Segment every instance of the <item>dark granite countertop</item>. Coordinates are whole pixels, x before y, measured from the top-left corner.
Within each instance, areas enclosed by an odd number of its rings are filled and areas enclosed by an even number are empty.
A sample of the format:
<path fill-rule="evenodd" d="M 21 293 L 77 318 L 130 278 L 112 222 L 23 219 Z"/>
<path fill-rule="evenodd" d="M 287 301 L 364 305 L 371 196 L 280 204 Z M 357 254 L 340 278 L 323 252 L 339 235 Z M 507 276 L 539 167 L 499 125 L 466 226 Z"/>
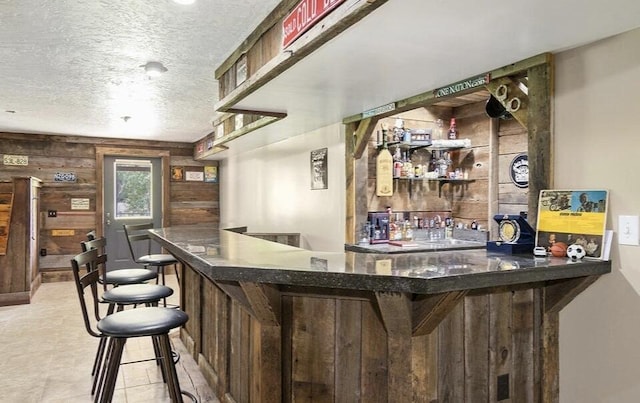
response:
<path fill-rule="evenodd" d="M 316 287 L 362 290 L 407 292 L 421 294 L 427 294 L 547 281 L 605 274 L 611 272 L 611 263 L 597 260 L 586 260 L 574 262 L 566 258 L 535 258 L 531 255 L 505 255 L 478 249 L 394 254 L 362 253 L 350 251 L 342 252 L 324 252 L 312 251 L 268 241 L 211 226 L 179 226 L 151 230 L 151 234 L 170 252 L 178 258 L 214 281 L 238 281 Z"/>

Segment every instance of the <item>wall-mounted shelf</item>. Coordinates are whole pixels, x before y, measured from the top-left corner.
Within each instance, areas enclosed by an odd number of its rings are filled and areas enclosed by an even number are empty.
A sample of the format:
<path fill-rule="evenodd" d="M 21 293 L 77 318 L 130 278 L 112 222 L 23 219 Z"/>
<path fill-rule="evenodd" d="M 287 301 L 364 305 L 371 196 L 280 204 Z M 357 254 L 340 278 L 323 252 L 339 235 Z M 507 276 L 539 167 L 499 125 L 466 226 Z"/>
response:
<path fill-rule="evenodd" d="M 407 181 L 409 188 L 409 194 L 412 198 L 412 186 L 413 182 L 418 181 L 425 182 L 423 181 L 434 182 L 438 182 L 438 196 L 441 197 L 441 192 L 443 185 L 448 183 L 453 184 L 460 184 L 474 182 L 476 179 L 459 179 L 437 178 L 408 178 L 403 177 L 399 178 L 394 178 L 394 181 Z"/>

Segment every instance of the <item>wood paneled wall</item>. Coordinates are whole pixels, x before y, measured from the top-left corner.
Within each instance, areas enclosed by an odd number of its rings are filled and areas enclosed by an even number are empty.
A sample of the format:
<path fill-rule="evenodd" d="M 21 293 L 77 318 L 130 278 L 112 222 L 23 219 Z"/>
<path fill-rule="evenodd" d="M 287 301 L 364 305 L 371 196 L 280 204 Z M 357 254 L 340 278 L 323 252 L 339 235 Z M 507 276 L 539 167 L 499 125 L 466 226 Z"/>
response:
<path fill-rule="evenodd" d="M 0 133 L 0 154 L 25 155 L 29 157 L 29 166 L 1 166 L 0 181 L 8 181 L 15 176 L 33 176 L 42 180 L 40 211 L 41 216 L 40 243 L 41 250 L 46 250 L 46 256 L 40 256 L 40 270 L 44 281 L 70 280 L 69 259 L 80 251 L 79 243 L 86 238 L 87 233 L 96 228 L 96 146 L 144 149 L 170 153 L 170 164 L 187 168 L 200 168 L 205 165 L 218 165 L 215 161 L 200 162 L 193 159 L 193 145 L 188 143 L 159 142 L 131 140 L 11 133 Z M 170 203 L 165 208 L 165 222 L 175 225 L 205 223 L 219 223 L 219 184 L 213 183 L 180 181 L 170 183 Z M 54 182 L 54 175 L 59 172 L 74 172 L 78 181 L 71 183 Z M 71 210 L 71 198 L 83 198 L 91 200 L 89 210 Z M 62 236 L 55 236 L 53 230 L 71 230 Z M 58 217 L 48 217 L 48 210 L 55 210 Z"/>
<path fill-rule="evenodd" d="M 441 195 L 438 182 L 425 180 L 419 181 L 394 180 L 394 195 L 390 197 L 375 197 L 375 158 L 378 153 L 375 149 L 376 133 L 382 123 L 386 123 L 392 128 L 395 119 L 389 118 L 381 119 L 370 139 L 366 157 L 368 162 L 366 175 L 361 172 L 361 168 L 357 168 L 356 181 L 367 175 L 367 211 L 384 211 L 387 206 L 391 206 L 394 211 L 426 211 L 437 212 L 450 211 L 454 221 L 469 225 L 474 220 L 486 228 L 489 221 L 488 212 L 488 202 L 489 198 L 488 185 L 490 170 L 489 119 L 486 115 L 484 101 L 445 110 L 439 108 L 436 114 L 428 108 L 421 108 L 399 115 L 406 119 L 405 124 L 420 124 L 419 119 L 431 121 L 441 117 L 444 121 L 446 135 L 449 117 L 455 116 L 460 138 L 467 138 L 471 140 L 472 148 L 452 151 L 451 156 L 454 168 L 458 167 L 467 172 L 470 182 L 458 184 L 442 184 Z M 430 148 L 415 151 L 412 161 L 425 164 L 430 160 Z M 430 123 L 424 123 L 425 127 L 430 127 Z M 358 217 L 362 221 L 367 219 Z M 411 122 L 412 118 L 417 120 Z"/>

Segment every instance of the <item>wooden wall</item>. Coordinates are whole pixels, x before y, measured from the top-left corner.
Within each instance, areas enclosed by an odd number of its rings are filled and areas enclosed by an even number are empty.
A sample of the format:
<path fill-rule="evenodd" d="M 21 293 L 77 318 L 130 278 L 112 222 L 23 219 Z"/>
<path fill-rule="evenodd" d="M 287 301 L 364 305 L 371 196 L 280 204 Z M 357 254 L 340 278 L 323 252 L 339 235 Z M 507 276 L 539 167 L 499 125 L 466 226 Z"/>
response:
<path fill-rule="evenodd" d="M 2 166 L 0 181 L 7 181 L 16 176 L 33 176 L 42 180 L 40 211 L 41 216 L 40 249 L 46 249 L 46 256 L 40 258 L 40 270 L 44 281 L 69 280 L 70 276 L 69 259 L 80 251 L 79 242 L 85 239 L 88 232 L 96 228 L 96 146 L 169 151 L 172 166 L 199 169 L 205 165 L 218 165 L 215 161 L 201 162 L 193 160 L 193 145 L 186 143 L 160 142 L 80 137 L 9 133 L 0 133 L 0 154 L 25 155 L 29 157 L 29 166 Z M 219 185 L 215 183 L 172 181 L 170 185 L 170 205 L 165 207 L 165 222 L 175 225 L 205 223 L 219 223 Z M 90 210 L 70 210 L 71 198 L 85 198 L 90 200 Z M 58 172 L 74 172 L 78 180 L 73 183 L 54 182 L 54 175 Z M 65 236 L 54 236 L 53 230 L 72 230 Z M 47 210 L 57 210 L 57 217 L 47 217 Z"/>
<path fill-rule="evenodd" d="M 477 102 L 455 108 L 420 108 L 413 111 L 400 114 L 405 120 L 405 126 L 421 124 L 419 119 L 430 121 L 440 118 L 445 121 L 445 136 L 450 116 L 455 116 L 460 138 L 469 138 L 473 147 L 450 152 L 454 170 L 457 166 L 467 172 L 470 182 L 451 184 L 443 184 L 440 193 L 438 181 L 411 181 L 411 188 L 408 180 L 394 180 L 394 195 L 390 197 L 376 197 L 375 192 L 375 159 L 377 152 L 375 148 L 376 132 L 384 122 L 393 128 L 395 118 L 381 119 L 374 130 L 367 151 L 367 211 L 384 211 L 387 206 L 391 206 L 394 211 L 411 211 L 450 212 L 455 221 L 469 225 L 475 220 L 486 228 L 488 221 L 488 183 L 490 172 L 489 120 L 485 117 L 484 102 Z M 430 160 L 430 148 L 415 151 L 412 161 L 424 164 Z M 364 173 L 357 171 L 356 178 L 364 177 Z M 423 123 L 429 128 L 431 123 Z"/>
<path fill-rule="evenodd" d="M 522 211 L 528 211 L 528 188 L 519 188 L 512 183 L 510 176 L 510 164 L 514 157 L 521 153 L 528 153 L 528 148 L 527 129 L 514 119 L 506 120 L 497 120 L 498 124 L 499 145 L 498 156 L 498 180 L 499 192 L 498 201 L 499 203 L 498 212 L 506 214 L 518 214 Z M 534 222 L 532 226 L 536 226 Z"/>

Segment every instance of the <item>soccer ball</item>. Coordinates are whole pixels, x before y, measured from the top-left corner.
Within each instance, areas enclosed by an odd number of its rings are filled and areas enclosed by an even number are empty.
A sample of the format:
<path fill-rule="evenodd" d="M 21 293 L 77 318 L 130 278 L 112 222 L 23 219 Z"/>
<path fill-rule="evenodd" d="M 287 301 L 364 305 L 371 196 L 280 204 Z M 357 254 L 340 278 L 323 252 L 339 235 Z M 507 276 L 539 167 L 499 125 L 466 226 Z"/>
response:
<path fill-rule="evenodd" d="M 568 257 L 575 261 L 576 260 L 582 259 L 586 254 L 585 248 L 582 245 L 578 244 L 572 244 L 567 248 L 567 252 L 566 253 Z"/>

